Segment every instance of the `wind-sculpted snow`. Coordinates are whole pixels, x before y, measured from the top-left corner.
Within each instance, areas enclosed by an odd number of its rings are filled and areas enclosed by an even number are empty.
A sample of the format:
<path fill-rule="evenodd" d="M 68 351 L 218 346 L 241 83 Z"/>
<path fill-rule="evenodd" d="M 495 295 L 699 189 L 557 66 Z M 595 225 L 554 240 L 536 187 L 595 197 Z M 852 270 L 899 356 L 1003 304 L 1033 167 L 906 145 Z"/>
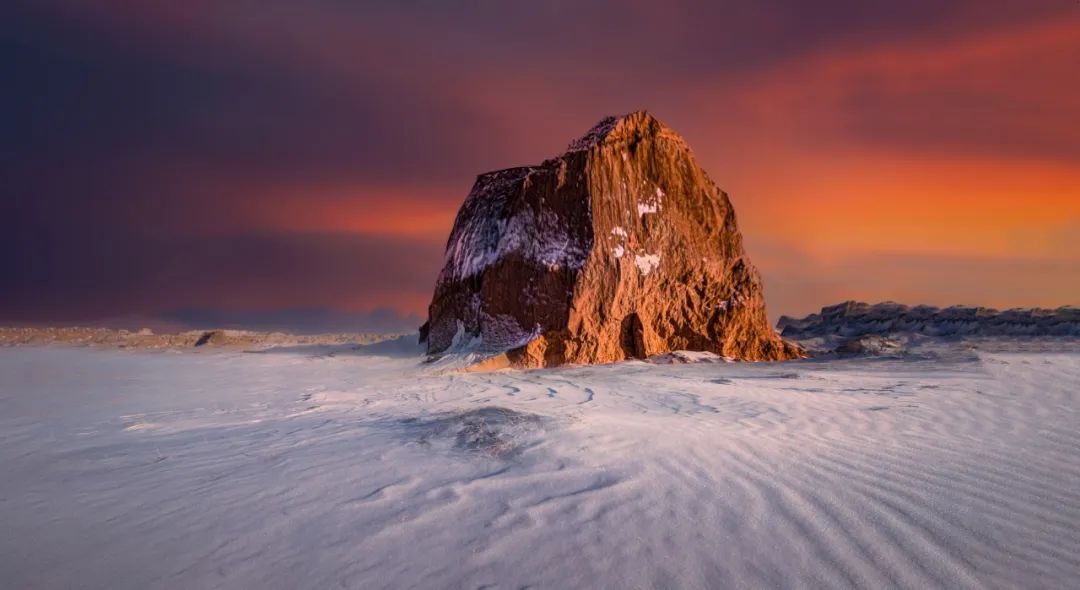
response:
<path fill-rule="evenodd" d="M 477 453 L 496 458 L 509 458 L 521 451 L 529 441 L 538 441 L 543 422 L 540 416 L 495 406 L 452 413 L 442 417 L 425 420 L 410 418 L 403 419 L 401 423 L 416 429 L 418 433 L 418 441 L 426 445 L 436 444 L 436 441 L 452 442 L 453 448 L 466 453 Z"/>
<path fill-rule="evenodd" d="M 256 353 L 202 347 L 184 352 L 25 347 L 0 349 L 0 579 L 4 588 L 779 588 L 1070 588 L 1080 573 L 1080 354 L 978 352 L 956 357 L 858 358 L 770 363 L 730 363 L 711 353 L 671 353 L 650 364 L 642 361 L 517 372 L 455 373 L 422 361 L 412 339 L 365 345 L 293 346 Z"/>

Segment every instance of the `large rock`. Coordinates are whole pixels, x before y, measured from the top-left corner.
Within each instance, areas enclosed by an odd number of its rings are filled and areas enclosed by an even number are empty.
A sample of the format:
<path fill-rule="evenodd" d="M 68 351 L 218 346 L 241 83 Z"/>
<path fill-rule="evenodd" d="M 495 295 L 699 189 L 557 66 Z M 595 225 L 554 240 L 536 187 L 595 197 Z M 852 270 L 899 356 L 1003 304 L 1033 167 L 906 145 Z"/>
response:
<path fill-rule="evenodd" d="M 606 118 L 570 146 L 565 154 L 537 165 L 480 174 L 458 214 L 447 244 L 444 267 L 438 278 L 426 325 L 420 329 L 429 354 L 476 353 L 478 357 L 494 357 L 487 365 L 529 367 L 617 361 L 680 350 L 700 350 L 744 360 L 778 360 L 802 357 L 801 348 L 780 339 L 767 321 L 761 279 L 746 254 L 731 203 L 700 168 L 684 139 L 646 112 Z"/>

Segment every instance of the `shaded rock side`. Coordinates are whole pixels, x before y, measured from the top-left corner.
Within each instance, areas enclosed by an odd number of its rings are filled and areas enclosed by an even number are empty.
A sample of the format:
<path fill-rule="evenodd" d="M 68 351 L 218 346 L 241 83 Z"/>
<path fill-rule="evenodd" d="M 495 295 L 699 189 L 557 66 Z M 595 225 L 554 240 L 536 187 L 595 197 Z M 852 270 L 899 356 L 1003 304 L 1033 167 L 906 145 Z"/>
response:
<path fill-rule="evenodd" d="M 480 175 L 455 220 L 425 326 L 420 329 L 430 355 L 471 352 L 481 358 L 502 355 L 506 365 L 522 367 L 552 366 L 567 363 L 601 363 L 684 350 L 707 351 L 742 360 L 779 360 L 803 357 L 802 349 L 779 338 L 767 320 L 761 279 L 745 252 L 731 203 L 697 164 L 685 140 L 646 112 L 607 118 L 570 146 L 565 154 L 536 166 L 513 168 Z"/>

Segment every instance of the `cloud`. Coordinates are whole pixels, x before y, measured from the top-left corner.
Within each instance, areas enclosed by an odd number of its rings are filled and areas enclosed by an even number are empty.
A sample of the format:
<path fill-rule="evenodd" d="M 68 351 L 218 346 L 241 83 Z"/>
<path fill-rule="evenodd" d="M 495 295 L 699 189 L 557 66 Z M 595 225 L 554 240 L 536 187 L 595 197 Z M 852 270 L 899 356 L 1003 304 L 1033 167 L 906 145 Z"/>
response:
<path fill-rule="evenodd" d="M 381 308 L 418 311 L 427 304 L 441 258 L 443 243 L 356 234 L 262 234 L 160 238 L 132 233 L 115 233 L 102 240 L 92 228 L 86 228 L 77 234 L 41 239 L 33 234 L 5 235 L 0 246 L 0 262 L 11 271 L 0 278 L 0 286 L 7 295 L 0 319 L 25 320 L 37 317 L 75 320 L 135 314 L 153 315 L 164 310 L 191 308 L 236 311 L 268 311 L 286 309 L 332 307 L 339 310 L 368 311 Z"/>
<path fill-rule="evenodd" d="M 0 8 L 0 71 L 9 82 L 0 98 L 0 286 L 6 295 L 0 318 L 71 318 L 198 308 L 224 311 L 325 308 L 361 312 L 387 306 L 406 314 L 423 313 L 453 215 L 477 173 L 552 156 L 602 116 L 647 107 L 688 137 L 704 167 L 731 193 L 749 243 L 786 242 L 817 274 L 751 248 L 773 291 L 788 298 L 781 311 L 857 288 L 846 274 L 816 260 L 855 260 L 864 252 L 915 252 L 957 256 L 1053 260 L 1059 241 L 1047 238 L 1077 214 L 1079 180 L 1075 100 L 1076 8 L 1054 1 L 869 2 L 772 0 L 753 3 L 648 2 L 444 3 L 285 2 L 161 2 L 17 0 Z M 1065 283 L 1072 268 L 1049 264 L 1036 284 Z"/>
<path fill-rule="evenodd" d="M 961 35 L 945 40 L 918 38 L 890 44 L 878 44 L 859 51 L 831 50 L 793 58 L 784 64 L 758 74 L 758 78 L 746 87 L 741 103 L 769 133 L 785 132 L 819 148 L 867 149 L 902 154 L 917 151 L 930 154 L 1007 156 L 1077 163 L 1080 159 L 1080 128 L 1062 123 L 1080 118 L 1080 105 L 1072 98 L 1080 92 L 1080 79 L 1073 75 L 1076 54 L 1080 51 L 1080 11 L 1069 15 Z"/>
<path fill-rule="evenodd" d="M 1050 308 L 1077 303 L 1074 295 L 1080 291 L 1080 259 L 1069 252 L 1054 258 L 1012 257 L 915 253 L 901 251 L 848 253 L 825 258 L 804 255 L 798 246 L 781 242 L 759 242 L 748 245 L 751 256 L 761 269 L 765 281 L 767 305 L 773 322 L 782 315 L 801 316 L 814 312 L 825 306 L 847 300 L 860 300 L 869 302 L 892 301 L 943 306 L 963 304 L 1003 308 L 1040 306 Z"/>
<path fill-rule="evenodd" d="M 160 314 L 160 319 L 171 325 L 182 326 L 188 329 L 201 329 L 224 328 L 264 331 L 282 331 L 297 334 L 352 332 L 399 333 L 412 333 L 425 321 L 415 314 L 404 314 L 391 308 L 380 308 L 368 311 L 352 312 L 317 307 L 312 308 L 277 309 L 265 311 L 202 309 L 183 309 L 168 311 Z"/>
<path fill-rule="evenodd" d="M 317 182 L 324 177 L 370 183 L 398 182 L 402 178 L 441 180 L 460 177 L 460 167 L 469 162 L 463 142 L 486 125 L 482 115 L 444 96 L 393 82 L 376 70 L 344 80 L 328 80 L 254 63 L 228 66 L 214 61 L 195 63 L 164 53 L 132 51 L 108 37 L 73 41 L 39 25 L 38 34 L 5 39 L 1 67 L 14 82 L 0 103 L 4 108 L 7 149 L 16 165 L 48 163 L 60 171 L 68 163 L 99 166 L 118 160 L 140 166 L 127 171 L 132 174 L 150 174 L 167 165 L 190 168 L 221 176 L 265 178 L 285 182 Z"/>

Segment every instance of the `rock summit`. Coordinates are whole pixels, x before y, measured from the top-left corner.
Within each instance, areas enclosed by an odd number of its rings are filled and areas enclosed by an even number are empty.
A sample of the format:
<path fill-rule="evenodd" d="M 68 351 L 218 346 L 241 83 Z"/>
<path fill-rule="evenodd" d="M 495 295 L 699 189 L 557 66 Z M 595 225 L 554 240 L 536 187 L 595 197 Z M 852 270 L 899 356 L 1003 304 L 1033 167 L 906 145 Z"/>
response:
<path fill-rule="evenodd" d="M 542 163 L 481 174 L 457 214 L 421 337 L 429 355 L 469 354 L 487 366 L 545 367 L 569 363 L 602 363 L 684 350 L 705 351 L 740 360 L 779 360 L 803 357 L 801 348 L 780 338 L 767 321 L 761 278 L 746 254 L 731 203 L 701 169 L 683 138 L 645 111 L 604 119 L 557 157 Z"/>

